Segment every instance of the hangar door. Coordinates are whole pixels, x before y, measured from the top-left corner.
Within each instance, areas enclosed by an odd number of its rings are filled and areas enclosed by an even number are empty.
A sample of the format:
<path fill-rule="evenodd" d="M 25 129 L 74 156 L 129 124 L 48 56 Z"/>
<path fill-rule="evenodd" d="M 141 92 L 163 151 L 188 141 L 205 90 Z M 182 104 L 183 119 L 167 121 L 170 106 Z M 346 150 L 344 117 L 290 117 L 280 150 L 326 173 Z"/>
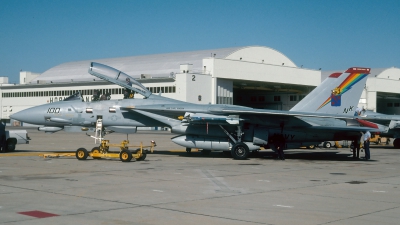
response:
<path fill-rule="evenodd" d="M 306 86 L 286 84 L 270 83 L 266 82 L 248 81 L 236 81 L 236 79 L 233 83 L 233 104 L 255 108 L 265 109 L 282 110 L 289 110 L 306 96 L 310 92 L 316 87 L 310 86 Z"/>
<path fill-rule="evenodd" d="M 232 80 L 222 79 L 217 79 L 217 96 L 216 103 L 219 104 L 233 104 L 233 84 Z"/>
<path fill-rule="evenodd" d="M 376 111 L 380 113 L 392 115 L 394 114 L 396 115 L 400 115 L 400 94 L 391 93 L 377 92 L 377 102 Z"/>

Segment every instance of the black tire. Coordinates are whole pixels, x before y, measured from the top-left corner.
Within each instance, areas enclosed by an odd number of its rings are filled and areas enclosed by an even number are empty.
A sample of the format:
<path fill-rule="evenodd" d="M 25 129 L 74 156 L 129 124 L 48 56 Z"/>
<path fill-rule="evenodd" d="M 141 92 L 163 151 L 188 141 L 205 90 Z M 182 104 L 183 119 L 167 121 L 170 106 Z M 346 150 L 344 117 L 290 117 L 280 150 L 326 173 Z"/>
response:
<path fill-rule="evenodd" d="M 400 138 L 396 138 L 393 142 L 394 148 L 399 149 L 400 149 Z"/>
<path fill-rule="evenodd" d="M 186 151 L 188 154 L 191 153 L 191 148 L 186 148 Z"/>
<path fill-rule="evenodd" d="M 7 140 L 6 143 L 6 147 L 5 151 L 8 152 L 10 152 L 15 151 L 16 147 L 16 140 L 15 138 L 11 138 Z"/>
<path fill-rule="evenodd" d="M 146 153 L 142 153 L 142 154 L 143 155 L 136 160 L 141 161 L 145 160 L 145 159 L 147 155 Z"/>
<path fill-rule="evenodd" d="M 204 155 L 209 155 L 211 152 L 211 150 L 204 149 L 200 152 Z"/>
<path fill-rule="evenodd" d="M 92 147 L 91 153 L 100 153 L 100 147 L 94 147 L 93 149 Z M 93 157 L 93 159 L 99 159 L 102 157 Z"/>
<path fill-rule="evenodd" d="M 132 158 L 132 153 L 128 150 L 122 150 L 120 153 L 120 160 L 123 162 L 130 162 Z"/>
<path fill-rule="evenodd" d="M 330 142 L 324 142 L 324 146 L 323 144 L 324 148 L 331 148 L 332 146 Z"/>
<path fill-rule="evenodd" d="M 86 160 L 89 154 L 88 151 L 84 148 L 79 148 L 76 152 L 76 158 L 79 160 Z"/>
<path fill-rule="evenodd" d="M 231 153 L 232 157 L 237 160 L 244 160 L 248 158 L 249 153 L 249 149 L 247 145 L 241 142 L 238 142 L 232 146 Z"/>

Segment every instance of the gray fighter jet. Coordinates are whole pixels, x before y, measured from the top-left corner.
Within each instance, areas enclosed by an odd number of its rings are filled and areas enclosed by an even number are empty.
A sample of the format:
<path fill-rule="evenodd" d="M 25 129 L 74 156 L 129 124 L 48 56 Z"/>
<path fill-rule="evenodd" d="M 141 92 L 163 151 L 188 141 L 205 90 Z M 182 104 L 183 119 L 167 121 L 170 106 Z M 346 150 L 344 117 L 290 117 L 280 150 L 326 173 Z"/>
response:
<path fill-rule="evenodd" d="M 86 102 L 81 101 L 78 95 L 66 101 L 55 102 L 30 108 L 14 114 L 10 118 L 29 123 L 43 126 L 38 129 L 47 132 L 55 132 L 63 129 L 67 131 L 86 130 L 91 127 L 96 127 L 97 122 L 101 119 L 104 131 L 112 131 L 124 133 L 134 133 L 138 127 L 170 126 L 172 133 L 181 134 L 171 140 L 189 150 L 193 148 L 211 150 L 230 151 L 234 159 L 246 159 L 250 151 L 258 150 L 262 147 L 270 147 L 274 150 L 278 146 L 283 144 L 287 148 L 294 148 L 311 145 L 327 140 L 352 140 L 359 139 L 362 131 L 385 131 L 386 127 L 358 119 L 353 116 L 353 111 L 357 104 L 369 72 L 369 68 L 350 68 L 344 73 L 333 74 L 290 111 L 256 109 L 247 107 L 219 104 L 194 104 L 180 101 L 153 94 L 142 85 L 126 74 L 108 66 L 92 62 L 89 69 L 90 74 L 116 84 L 143 95 L 144 99 L 128 99 Z M 267 146 L 272 141 L 273 145 Z"/>

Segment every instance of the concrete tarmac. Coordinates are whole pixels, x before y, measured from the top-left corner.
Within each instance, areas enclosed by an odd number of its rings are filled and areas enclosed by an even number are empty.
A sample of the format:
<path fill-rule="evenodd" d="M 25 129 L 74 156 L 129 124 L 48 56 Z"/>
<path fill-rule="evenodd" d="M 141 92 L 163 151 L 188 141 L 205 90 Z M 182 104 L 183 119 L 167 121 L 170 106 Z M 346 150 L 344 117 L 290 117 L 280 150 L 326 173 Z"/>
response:
<path fill-rule="evenodd" d="M 15 153 L 0 153 L 0 224 L 15 225 L 38 224 L 172 224 L 294 224 L 298 225 L 329 224 L 335 225 L 342 224 L 362 225 L 369 224 L 400 224 L 400 151 L 390 146 L 371 146 L 371 160 L 353 160 L 349 149 L 301 149 L 285 151 L 286 161 L 275 160 L 271 151 L 263 151 L 247 160 L 240 161 L 232 159 L 217 151 L 205 156 L 199 152 L 194 152 L 188 155 L 183 148 L 172 143 L 169 138 L 176 136 L 166 131 L 140 131 L 136 134 L 129 136 L 131 143 L 149 144 L 152 139 L 158 143 L 153 154 L 149 154 L 145 161 L 123 163 L 117 159 L 107 159 L 78 161 L 75 157 L 45 158 L 39 157 L 39 152 L 73 152 L 81 146 L 90 150 L 95 146 L 94 140 L 82 133 L 72 133 L 60 132 L 49 134 L 29 129 L 29 134 L 32 139 L 29 145 L 18 145 Z M 106 137 L 116 144 L 126 138 L 125 134 L 111 134 Z"/>

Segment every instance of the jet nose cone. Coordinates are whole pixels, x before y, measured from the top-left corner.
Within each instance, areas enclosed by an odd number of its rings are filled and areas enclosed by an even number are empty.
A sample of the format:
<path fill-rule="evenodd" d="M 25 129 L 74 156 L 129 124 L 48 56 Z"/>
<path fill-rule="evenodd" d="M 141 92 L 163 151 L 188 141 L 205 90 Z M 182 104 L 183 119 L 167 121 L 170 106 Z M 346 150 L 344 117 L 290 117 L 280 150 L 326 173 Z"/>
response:
<path fill-rule="evenodd" d="M 34 116 L 30 110 L 22 110 L 22 111 L 15 113 L 10 116 L 11 119 L 17 120 L 21 122 L 33 123 L 33 120 Z"/>

